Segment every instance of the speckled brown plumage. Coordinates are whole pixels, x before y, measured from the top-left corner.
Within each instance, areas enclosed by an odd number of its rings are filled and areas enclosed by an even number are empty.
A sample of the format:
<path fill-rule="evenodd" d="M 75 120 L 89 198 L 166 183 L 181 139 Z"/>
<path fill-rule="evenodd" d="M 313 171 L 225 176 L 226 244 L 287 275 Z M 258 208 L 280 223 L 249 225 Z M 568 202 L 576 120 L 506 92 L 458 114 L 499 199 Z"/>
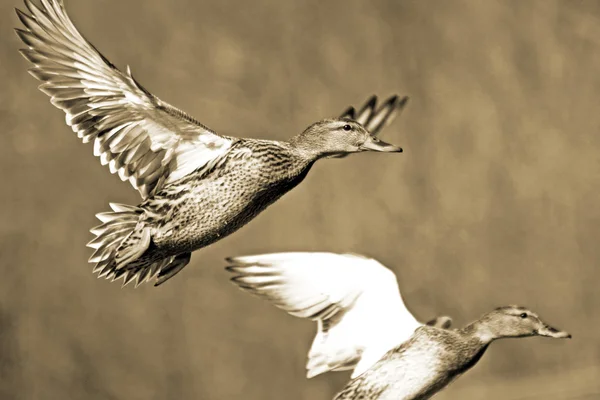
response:
<path fill-rule="evenodd" d="M 160 260 L 182 253 L 188 253 L 208 245 L 227 236 L 242 227 L 267 207 L 302 181 L 310 169 L 314 161 L 304 158 L 285 143 L 279 143 L 242 139 L 233 144 L 230 153 L 211 169 L 203 174 L 192 175 L 161 190 L 155 195 L 138 206 L 143 212 L 138 229 L 152 228 L 152 246 L 139 259 L 127 266 L 117 277 L 128 271 L 132 274 L 137 274 L 139 269 Z"/>
<path fill-rule="evenodd" d="M 352 381 L 336 396 L 334 400 L 379 399 L 407 399 L 416 400 L 427 399 L 441 388 L 449 383 L 465 370 L 464 366 L 477 355 L 481 356 L 487 346 L 473 338 L 465 337 L 456 331 L 436 328 L 429 326 L 421 326 L 408 341 L 390 351 L 377 363 L 369 370 Z M 399 397 L 395 394 L 401 390 L 404 397 Z"/>
<path fill-rule="evenodd" d="M 43 83 L 38 87 L 49 96 L 52 104 L 65 112 L 66 122 L 84 143 L 93 142 L 95 155 L 123 180 L 129 181 L 143 199 L 138 206 L 111 204 L 112 212 L 97 214 L 103 224 L 91 230 L 97 236 L 88 245 L 96 250 L 89 261 L 95 264 L 94 272 L 109 279 L 123 278 L 125 284 L 135 280 L 137 284 L 157 276 L 159 285 L 171 278 L 190 261 L 191 252 L 208 245 L 234 232 L 303 180 L 313 163 L 321 158 L 342 157 L 350 153 L 365 151 L 400 152 L 399 148 L 380 141 L 375 137 L 394 117 L 407 101 L 394 96 L 379 107 L 374 96 L 357 112 L 351 106 L 337 119 L 321 120 L 287 142 L 237 138 L 220 135 L 184 112 L 159 99 L 135 80 L 128 67 L 125 73 L 118 69 L 80 34 L 68 16 L 62 0 L 41 0 L 41 7 L 30 0 L 23 0 L 29 12 L 16 11 L 25 29 L 16 29 L 18 36 L 28 46 L 20 52 L 33 66 L 28 72 Z"/>
<path fill-rule="evenodd" d="M 460 330 L 441 329 L 433 326 L 423 326 L 418 328 L 410 339 L 385 354 L 379 361 L 363 374 L 350 381 L 343 390 L 338 393 L 333 400 L 422 400 L 429 399 L 475 365 L 481 358 L 492 341 L 502 338 L 534 336 L 544 336 L 556 338 L 567 338 L 571 336 L 565 332 L 561 332 L 541 321 L 536 314 L 522 307 L 509 306 L 496 309 Z"/>

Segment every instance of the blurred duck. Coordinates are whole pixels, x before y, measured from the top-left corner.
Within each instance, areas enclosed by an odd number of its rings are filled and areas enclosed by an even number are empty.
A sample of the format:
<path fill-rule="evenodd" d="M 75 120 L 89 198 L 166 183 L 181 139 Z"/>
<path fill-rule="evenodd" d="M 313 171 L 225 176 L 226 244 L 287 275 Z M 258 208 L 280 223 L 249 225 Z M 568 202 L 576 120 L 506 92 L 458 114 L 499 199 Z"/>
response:
<path fill-rule="evenodd" d="M 293 253 L 278 253 L 228 258 L 229 265 L 225 268 L 234 274 L 232 281 L 241 289 L 273 303 L 293 316 L 315 320 L 319 326 L 309 353 L 306 367 L 308 378 L 330 371 L 353 370 L 352 377 L 356 377 L 372 366 L 388 351 L 411 337 L 415 330 L 423 326 L 409 311 L 402 300 L 395 274 L 377 261 L 360 255 L 317 252 L 297 252 Z M 450 317 L 439 317 L 426 323 L 442 329 L 449 328 L 451 324 Z"/>
<path fill-rule="evenodd" d="M 337 394 L 334 400 L 372 400 L 376 399 L 411 400 L 429 399 L 478 362 L 492 341 L 504 338 L 515 338 L 533 336 L 540 336 L 554 338 L 571 338 L 570 334 L 550 327 L 539 318 L 537 314 L 523 307 L 509 306 L 499 308 L 485 315 L 478 320 L 459 330 L 446 330 L 428 326 L 419 327 L 409 340 L 389 351 L 374 365 L 361 375 L 351 380 L 341 392 Z"/>
<path fill-rule="evenodd" d="M 112 211 L 96 215 L 103 224 L 91 230 L 97 237 L 87 245 L 97 250 L 89 260 L 100 277 L 115 280 L 122 278 L 124 285 L 135 280 L 136 285 L 156 278 L 155 286 L 164 283 L 189 263 L 192 252 L 217 241 L 236 231 L 303 180 L 315 161 L 364 151 L 401 152 L 401 148 L 378 140 L 377 135 L 406 104 L 407 98 L 392 97 L 378 108 L 375 96 L 358 112 L 351 107 L 338 118 L 316 122 L 287 142 L 229 137 L 218 134 L 187 114 L 156 97 L 134 79 L 129 68 L 125 74 L 112 64 L 81 35 L 70 20 L 61 0 L 41 0 L 41 7 L 24 0 L 29 13 L 16 11 L 25 28 L 15 30 L 27 47 L 21 50 L 22 55 L 34 65 L 28 72 L 43 83 L 38 88 L 49 96 L 52 104 L 66 113 L 66 122 L 84 143 L 93 142 L 95 155 L 124 181 L 128 180 L 143 198 L 138 206 L 111 204 Z"/>

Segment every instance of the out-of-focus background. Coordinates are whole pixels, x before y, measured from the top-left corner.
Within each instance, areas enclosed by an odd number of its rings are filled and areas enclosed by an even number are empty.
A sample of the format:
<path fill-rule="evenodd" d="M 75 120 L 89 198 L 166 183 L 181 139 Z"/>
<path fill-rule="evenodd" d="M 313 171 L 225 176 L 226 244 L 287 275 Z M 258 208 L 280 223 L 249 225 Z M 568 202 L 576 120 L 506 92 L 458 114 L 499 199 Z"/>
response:
<path fill-rule="evenodd" d="M 600 399 L 600 295 L 597 290 L 600 273 L 600 6 L 597 1 L 351 1 L 234 1 L 66 0 L 74 24 L 114 63 L 123 69 L 129 63 L 137 79 L 155 94 L 224 134 L 285 140 L 318 119 L 338 115 L 347 105 L 360 105 L 370 95 L 407 94 L 412 99 L 402 115 L 381 136 L 404 147 L 403 155 L 364 154 L 319 162 L 304 182 L 248 225 L 223 241 L 193 254 L 191 265 L 160 289 L 148 285 L 135 289 L 95 278 L 88 263 L 89 228 L 98 224 L 93 214 L 107 210 L 109 201 L 137 204 L 139 195 L 94 159 L 91 145 L 82 145 L 26 71 L 28 64 L 16 51 L 22 46 L 11 30 L 19 24 L 13 10 L 21 1 L 5 0 L 0 3 L 0 167 L 2 171 L 0 219 L 0 399 L 328 399 L 348 381 L 348 373 L 333 373 L 307 381 L 303 364 L 316 327 L 310 321 L 298 320 L 236 289 L 223 269 L 225 256 L 292 250 L 350 251 L 372 255 L 396 271 L 405 301 L 419 319 L 449 313 L 459 327 L 497 306 L 516 303 L 531 307 L 550 323 L 573 334 L 571 342 L 537 338 L 497 342 L 474 369 L 443 392 L 436 399 Z"/>

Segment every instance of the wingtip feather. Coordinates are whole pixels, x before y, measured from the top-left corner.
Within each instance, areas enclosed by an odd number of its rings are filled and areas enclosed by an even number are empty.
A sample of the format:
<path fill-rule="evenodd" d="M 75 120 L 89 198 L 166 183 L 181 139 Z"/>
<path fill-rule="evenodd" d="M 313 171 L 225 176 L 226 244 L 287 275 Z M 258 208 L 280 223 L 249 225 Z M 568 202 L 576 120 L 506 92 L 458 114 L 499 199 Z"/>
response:
<path fill-rule="evenodd" d="M 19 9 L 15 7 L 15 11 L 19 19 L 23 24 L 23 25 L 28 26 L 28 24 L 32 19 L 32 17 Z M 19 28 L 15 28 L 16 31 Z"/>
<path fill-rule="evenodd" d="M 378 97 L 377 95 L 373 94 L 369 99 L 366 104 L 366 107 L 374 108 L 375 107 L 377 103 Z"/>

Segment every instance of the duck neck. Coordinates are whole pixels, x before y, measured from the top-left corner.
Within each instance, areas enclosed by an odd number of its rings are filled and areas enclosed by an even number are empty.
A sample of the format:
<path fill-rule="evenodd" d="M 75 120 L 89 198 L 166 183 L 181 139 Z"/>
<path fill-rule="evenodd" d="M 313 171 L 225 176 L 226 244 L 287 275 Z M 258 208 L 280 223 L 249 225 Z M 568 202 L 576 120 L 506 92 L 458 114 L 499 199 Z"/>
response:
<path fill-rule="evenodd" d="M 324 153 L 315 144 L 304 139 L 303 135 L 298 135 L 291 138 L 288 143 L 293 150 L 303 158 L 310 162 L 313 162 L 328 155 Z"/>
<path fill-rule="evenodd" d="M 494 330 L 492 326 L 486 323 L 486 321 L 478 320 L 466 326 L 460 330 L 462 334 L 474 339 L 475 339 L 483 345 L 481 346 L 487 346 L 493 341 L 502 337 Z"/>

